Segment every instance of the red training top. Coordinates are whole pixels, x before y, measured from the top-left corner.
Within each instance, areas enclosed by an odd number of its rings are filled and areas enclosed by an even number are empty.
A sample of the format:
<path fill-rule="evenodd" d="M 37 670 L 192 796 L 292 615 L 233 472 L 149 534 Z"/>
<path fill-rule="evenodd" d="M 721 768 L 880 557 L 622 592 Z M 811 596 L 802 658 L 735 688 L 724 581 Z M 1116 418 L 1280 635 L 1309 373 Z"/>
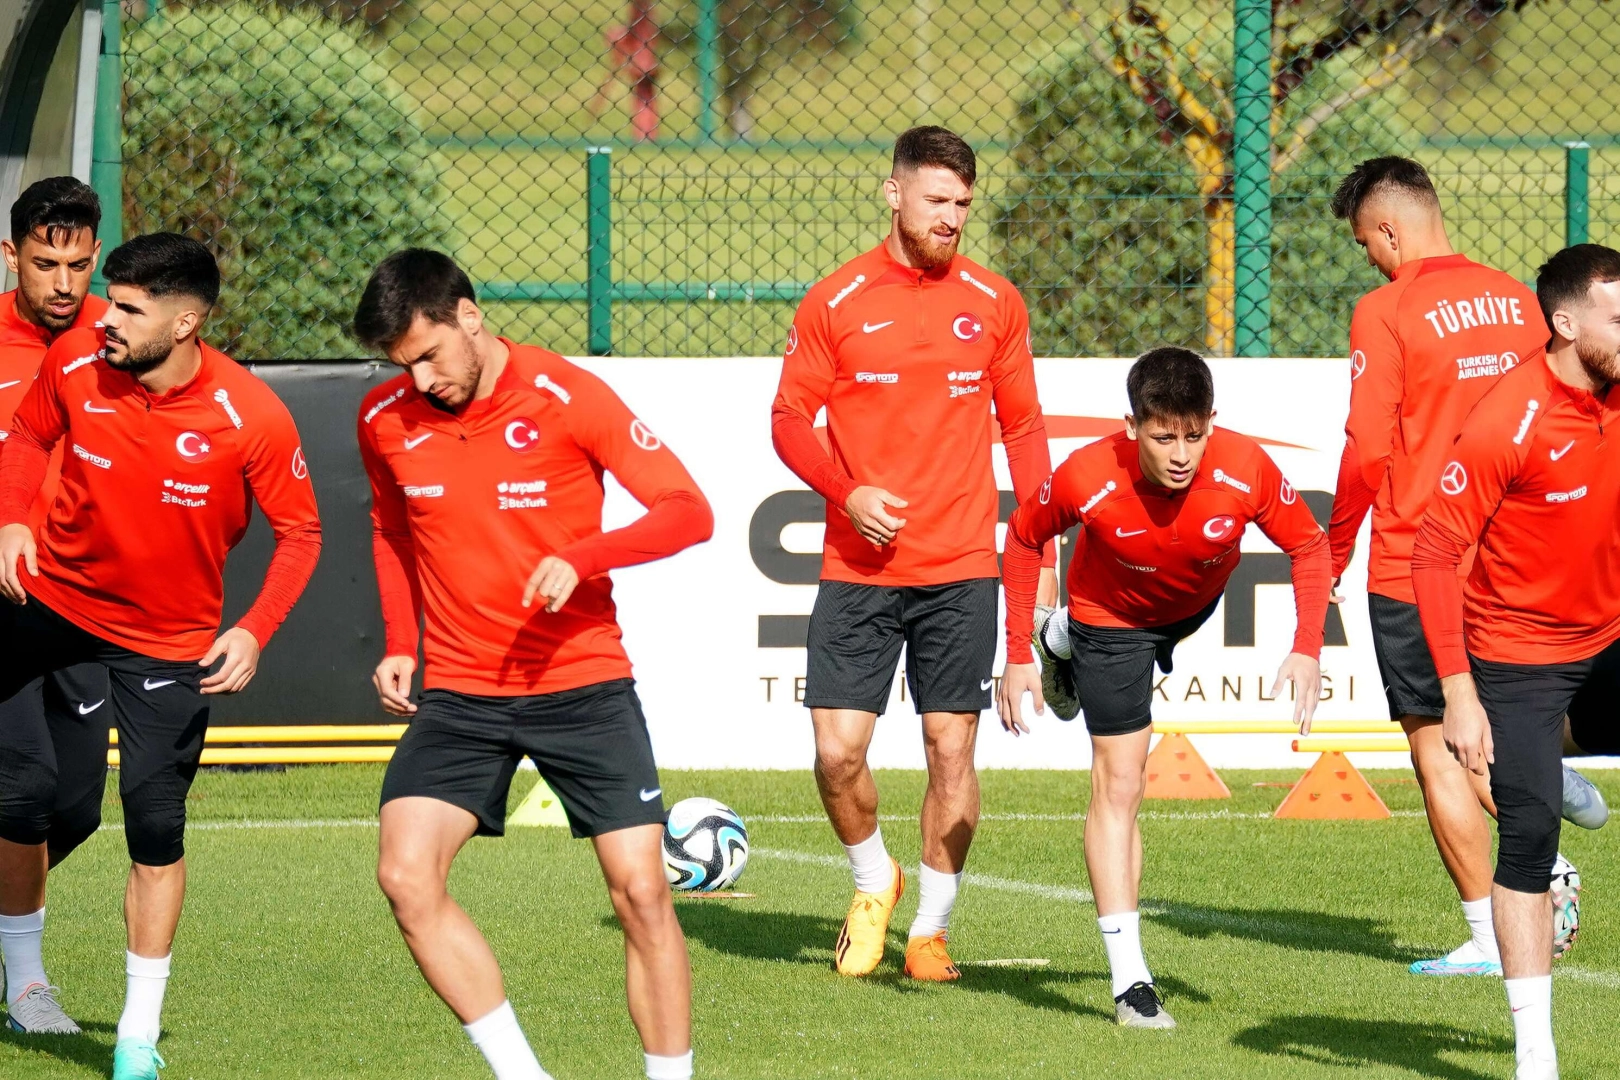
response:
<path fill-rule="evenodd" d="M 1308 508 L 1266 452 L 1250 437 L 1216 426 L 1189 488 L 1174 492 L 1143 477 L 1137 445 L 1125 432 L 1092 443 L 1072 453 L 1038 492 L 1015 511 L 1008 525 L 1003 563 L 1009 663 L 1032 663 L 1031 633 L 1041 545 L 1075 525 L 1083 525 L 1068 576 L 1069 612 L 1077 622 L 1098 627 L 1156 627 L 1175 623 L 1204 609 L 1220 595 L 1241 557 L 1238 545 L 1250 521 L 1291 557 L 1298 625 L 1292 651 L 1316 658 L 1320 652 L 1331 585 L 1326 538 Z"/>
<path fill-rule="evenodd" d="M 43 480 L 49 452 L 59 441 L 68 444 L 59 493 L 38 536 L 38 577 L 20 576 L 28 591 L 66 619 L 103 639 L 144 655 L 169 660 L 198 660 L 209 650 L 222 617 L 224 557 L 244 536 L 256 499 L 275 533 L 276 545 L 261 593 L 238 624 L 264 646 L 295 603 L 318 560 L 321 536 L 315 497 L 294 422 L 283 404 L 263 382 L 210 346 L 201 343 L 201 367 L 190 382 L 154 397 L 133 376 L 105 364 L 102 330 L 74 329 L 52 343 L 35 384 L 18 410 L 0 461 L 0 524 L 23 522 Z"/>
<path fill-rule="evenodd" d="M 780 384 L 772 412 L 773 442 L 782 461 L 828 502 L 822 579 L 910 587 L 997 576 L 995 537 L 999 500 L 992 467 L 992 398 L 1003 438 L 1016 497 L 1029 498 L 1051 469 L 1045 426 L 1036 391 L 1027 310 L 1012 284 L 961 255 L 931 272 L 903 267 L 882 243 L 810 289 L 789 332 Z M 880 486 L 909 504 L 889 511 L 907 522 L 891 543 L 879 548 L 859 536 L 843 508 L 851 491 L 862 485 Z M 831 455 L 814 436 L 813 424 L 825 406 Z M 1045 559 L 1054 566 L 1055 545 Z"/>
<path fill-rule="evenodd" d="M 1440 677 L 1469 671 L 1468 654 L 1490 661 L 1518 664 L 1552 664 L 1586 660 L 1620 637 L 1620 447 L 1607 444 L 1606 429 L 1620 422 L 1620 389 L 1609 388 L 1601 398 L 1558 382 L 1546 360 L 1538 359 L 1503 377 L 1468 417 L 1417 533 L 1411 572 L 1425 634 Z M 1479 544 L 1466 584 L 1460 586 L 1456 573 L 1468 547 Z"/>
<path fill-rule="evenodd" d="M 0 441 L 7 437 L 15 411 L 32 385 L 53 338 L 49 330 L 23 318 L 16 309 L 17 291 L 0 294 Z M 50 457 L 48 472 L 30 511 L 28 523 L 36 529 L 43 523 L 59 484 L 63 453 L 60 447 Z M 78 317 L 70 329 L 95 327 L 108 306 L 106 300 L 93 295 L 86 295 Z"/>
<path fill-rule="evenodd" d="M 1357 533 L 1369 506 L 1374 510 L 1367 589 L 1372 593 L 1413 604 L 1410 561 L 1415 531 L 1465 416 L 1503 373 L 1540 357 L 1549 334 L 1534 292 L 1511 276 L 1457 255 L 1423 259 L 1399 267 L 1392 281 L 1362 298 L 1351 320 L 1351 397 L 1344 449 L 1329 529 L 1334 578 L 1342 575 L 1350 560 Z"/>
<path fill-rule="evenodd" d="M 363 401 L 358 422 L 359 444 L 372 487 L 375 560 L 387 634 L 386 654 L 416 656 L 420 618 L 425 611 L 424 688 L 494 696 L 522 696 L 555 692 L 631 676 L 606 571 L 666 557 L 710 537 L 714 522 L 708 502 L 679 460 L 601 379 L 550 351 L 502 340 L 510 354 L 491 395 L 453 414 L 416 390 L 408 374 L 376 387 Z M 526 582 L 541 559 L 551 554 L 571 563 L 581 580 L 561 611 L 547 614 L 541 601 L 526 609 L 520 605 Z M 648 511 L 627 527 L 602 532 L 603 473 L 610 472 Z"/>

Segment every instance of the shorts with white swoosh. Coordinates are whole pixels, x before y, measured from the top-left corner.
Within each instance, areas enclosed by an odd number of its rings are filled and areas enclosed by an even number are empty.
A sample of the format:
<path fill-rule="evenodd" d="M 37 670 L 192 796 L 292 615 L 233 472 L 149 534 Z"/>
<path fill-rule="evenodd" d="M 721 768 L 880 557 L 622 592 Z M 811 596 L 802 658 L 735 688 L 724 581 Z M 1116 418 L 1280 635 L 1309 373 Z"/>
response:
<path fill-rule="evenodd" d="M 625 828 L 665 822 L 661 786 L 645 721 L 632 679 L 619 679 L 546 694 L 508 697 L 477 695 L 442 689 L 422 691 L 417 709 L 390 762 L 383 783 L 380 804 L 407 797 L 431 798 L 462 808 L 477 817 L 477 835 L 503 835 L 510 784 L 520 759 L 529 756 L 562 804 L 576 838 L 592 837 Z"/>
<path fill-rule="evenodd" d="M 1190 617 L 1165 626 L 1138 628 L 1102 627 L 1083 624 L 1070 617 L 1069 632 L 1072 654 L 1069 661 L 1088 732 L 1094 736 L 1124 735 L 1142 730 L 1151 724 L 1151 707 L 1154 691 L 1154 666 L 1163 674 L 1171 673 L 1174 646 L 1198 630 L 1211 616 L 1220 601 L 1220 596 Z"/>
<path fill-rule="evenodd" d="M 0 653 L 0 838 L 19 844 L 48 843 L 53 866 L 96 829 L 107 761 L 107 730 L 115 724 L 119 731 L 120 794 L 124 809 L 126 842 L 132 861 L 147 866 L 170 865 L 184 856 L 185 800 L 199 764 L 209 710 L 198 684 L 205 673 L 197 663 L 150 658 L 102 639 L 63 618 L 34 596 L 22 607 L 0 602 L 0 639 L 8 643 Z M 81 685 L 67 674 L 88 663 L 105 668 L 103 681 Z"/>
<path fill-rule="evenodd" d="M 990 706 L 998 628 L 998 578 L 976 578 L 943 584 L 919 586 L 873 585 L 822 579 L 807 634 L 807 672 L 804 703 L 807 707 L 851 709 L 882 714 L 887 705 L 902 644 L 907 649 L 906 677 L 911 700 L 918 712 L 977 713 Z"/>

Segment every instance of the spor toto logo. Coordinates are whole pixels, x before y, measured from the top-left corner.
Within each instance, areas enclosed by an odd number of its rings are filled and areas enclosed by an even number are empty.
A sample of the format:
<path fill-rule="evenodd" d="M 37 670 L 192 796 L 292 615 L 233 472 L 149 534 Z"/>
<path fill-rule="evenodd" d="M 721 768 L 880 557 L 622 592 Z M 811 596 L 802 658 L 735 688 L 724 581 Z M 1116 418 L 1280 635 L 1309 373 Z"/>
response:
<path fill-rule="evenodd" d="M 1517 353 L 1509 351 L 1501 354 L 1498 361 L 1499 367 L 1499 372 L 1504 374 L 1519 365 L 1520 359 Z"/>
<path fill-rule="evenodd" d="M 1361 350 L 1357 349 L 1351 353 L 1352 379 L 1354 380 L 1360 377 L 1365 369 L 1366 361 L 1365 353 Z"/>
<path fill-rule="evenodd" d="M 175 446 L 178 453 L 185 461 L 194 463 L 203 461 L 209 454 L 211 447 L 206 436 L 198 432 L 189 430 L 181 433 L 176 439 Z"/>
<path fill-rule="evenodd" d="M 518 418 L 508 423 L 505 428 L 504 437 L 506 443 L 514 452 L 527 453 L 537 445 L 541 434 L 538 427 L 530 418 Z"/>
<path fill-rule="evenodd" d="M 983 335 L 983 328 L 981 320 L 974 314 L 970 312 L 964 312 L 954 318 L 951 325 L 953 335 L 960 340 L 971 344 L 980 340 Z"/>
<path fill-rule="evenodd" d="M 1209 540 L 1218 542 L 1227 538 L 1232 534 L 1236 526 L 1235 518 L 1225 515 L 1212 518 L 1205 522 L 1202 528 L 1203 535 Z"/>
<path fill-rule="evenodd" d="M 1460 495 L 1466 488 L 1468 479 L 1464 466 L 1459 462 L 1453 461 L 1448 464 L 1441 477 L 1440 485 L 1443 492 L 1452 496 Z"/>
<path fill-rule="evenodd" d="M 630 427 L 630 435 L 635 445 L 646 451 L 653 451 L 661 448 L 661 441 L 640 418 L 632 419 Z"/>

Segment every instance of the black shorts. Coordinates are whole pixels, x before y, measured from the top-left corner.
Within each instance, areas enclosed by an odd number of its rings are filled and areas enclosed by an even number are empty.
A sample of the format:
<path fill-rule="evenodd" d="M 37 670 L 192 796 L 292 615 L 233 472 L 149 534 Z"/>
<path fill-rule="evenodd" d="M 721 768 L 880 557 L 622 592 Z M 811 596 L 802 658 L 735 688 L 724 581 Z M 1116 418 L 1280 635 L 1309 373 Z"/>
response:
<path fill-rule="evenodd" d="M 805 705 L 812 708 L 851 709 L 881 714 L 885 711 L 902 643 L 907 651 L 906 679 L 917 712 L 977 713 L 990 706 L 998 620 L 998 578 L 982 578 L 929 586 L 887 586 L 822 580 L 808 628 Z"/>
<path fill-rule="evenodd" d="M 1437 672 L 1423 632 L 1417 605 L 1375 594 L 1369 594 L 1369 613 L 1375 657 L 1384 686 L 1391 720 L 1406 716 L 1441 718 L 1444 713 L 1444 700 Z"/>
<path fill-rule="evenodd" d="M 1495 761 L 1490 765 L 1491 789 L 1498 811 L 1499 848 L 1495 882 L 1505 888 L 1532 893 L 1545 892 L 1558 847 L 1563 785 L 1564 720 L 1567 714 L 1576 744 L 1588 752 L 1612 751 L 1616 745 L 1617 706 L 1620 702 L 1620 645 L 1619 641 L 1590 659 L 1573 663 L 1533 665 L 1505 664 L 1469 657 L 1478 695 L 1490 722 Z"/>
<path fill-rule="evenodd" d="M 170 865 L 184 855 L 185 800 L 199 763 L 209 711 L 199 685 L 204 672 L 197 663 L 150 658 L 104 640 L 66 620 L 34 597 L 26 605 L 0 602 L 0 754 L 0 837 L 19 844 L 51 843 L 53 861 L 65 854 L 59 846 L 66 834 L 80 833 L 88 815 L 98 821 L 111 725 L 119 728 L 120 794 L 124 805 L 126 842 L 133 862 L 155 866 Z M 105 668 L 104 681 L 81 667 L 88 664 Z"/>
<path fill-rule="evenodd" d="M 484 696 L 439 689 L 426 691 L 387 768 L 380 803 L 403 797 L 433 798 L 467 810 L 478 818 L 477 835 L 503 835 L 509 787 L 519 761 L 527 755 L 561 802 L 575 837 L 592 837 L 625 828 L 665 822 L 661 787 L 641 706 L 631 679 L 621 679 L 547 694 L 515 697 Z"/>
<path fill-rule="evenodd" d="M 1069 620 L 1069 636 L 1072 652 L 1069 662 L 1088 733 L 1098 736 L 1124 735 L 1150 726 L 1154 666 L 1167 675 L 1173 668 L 1172 653 L 1176 644 L 1196 631 L 1210 618 L 1219 603 L 1219 597 L 1206 608 L 1181 621 L 1161 627 L 1145 628 L 1096 627 Z"/>

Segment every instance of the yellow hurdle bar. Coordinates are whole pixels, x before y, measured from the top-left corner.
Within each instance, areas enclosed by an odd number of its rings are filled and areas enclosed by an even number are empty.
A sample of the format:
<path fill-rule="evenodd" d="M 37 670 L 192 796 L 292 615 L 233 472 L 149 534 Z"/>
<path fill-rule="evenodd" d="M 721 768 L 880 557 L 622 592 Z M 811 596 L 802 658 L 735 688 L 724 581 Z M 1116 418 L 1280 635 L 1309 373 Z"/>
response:
<path fill-rule="evenodd" d="M 404 724 L 377 724 L 371 725 L 215 726 L 207 730 L 206 744 L 259 743 L 385 742 L 396 742 L 408 726 Z M 110 730 L 110 745 L 116 745 L 118 741 L 117 728 Z"/>
<path fill-rule="evenodd" d="M 396 749 L 392 746 L 332 747 L 312 747 L 282 746 L 278 747 L 224 747 L 204 748 L 201 757 L 201 765 L 266 764 L 311 764 L 388 762 Z M 108 757 L 108 766 L 119 767 L 120 755 L 118 749 L 110 749 Z"/>
<path fill-rule="evenodd" d="M 1328 737 L 1318 737 L 1313 735 L 1292 740 L 1292 749 L 1297 752 L 1409 752 L 1409 745 L 1405 737 L 1351 739 Z"/>
<path fill-rule="evenodd" d="M 1254 721 L 1201 721 L 1157 722 L 1153 723 L 1153 732 L 1161 734 L 1298 734 L 1298 725 L 1288 720 L 1258 720 Z M 1339 735 L 1357 734 L 1372 735 L 1400 735 L 1401 730 L 1398 725 L 1387 721 L 1343 721 L 1322 720 L 1312 723 L 1312 733 Z"/>

